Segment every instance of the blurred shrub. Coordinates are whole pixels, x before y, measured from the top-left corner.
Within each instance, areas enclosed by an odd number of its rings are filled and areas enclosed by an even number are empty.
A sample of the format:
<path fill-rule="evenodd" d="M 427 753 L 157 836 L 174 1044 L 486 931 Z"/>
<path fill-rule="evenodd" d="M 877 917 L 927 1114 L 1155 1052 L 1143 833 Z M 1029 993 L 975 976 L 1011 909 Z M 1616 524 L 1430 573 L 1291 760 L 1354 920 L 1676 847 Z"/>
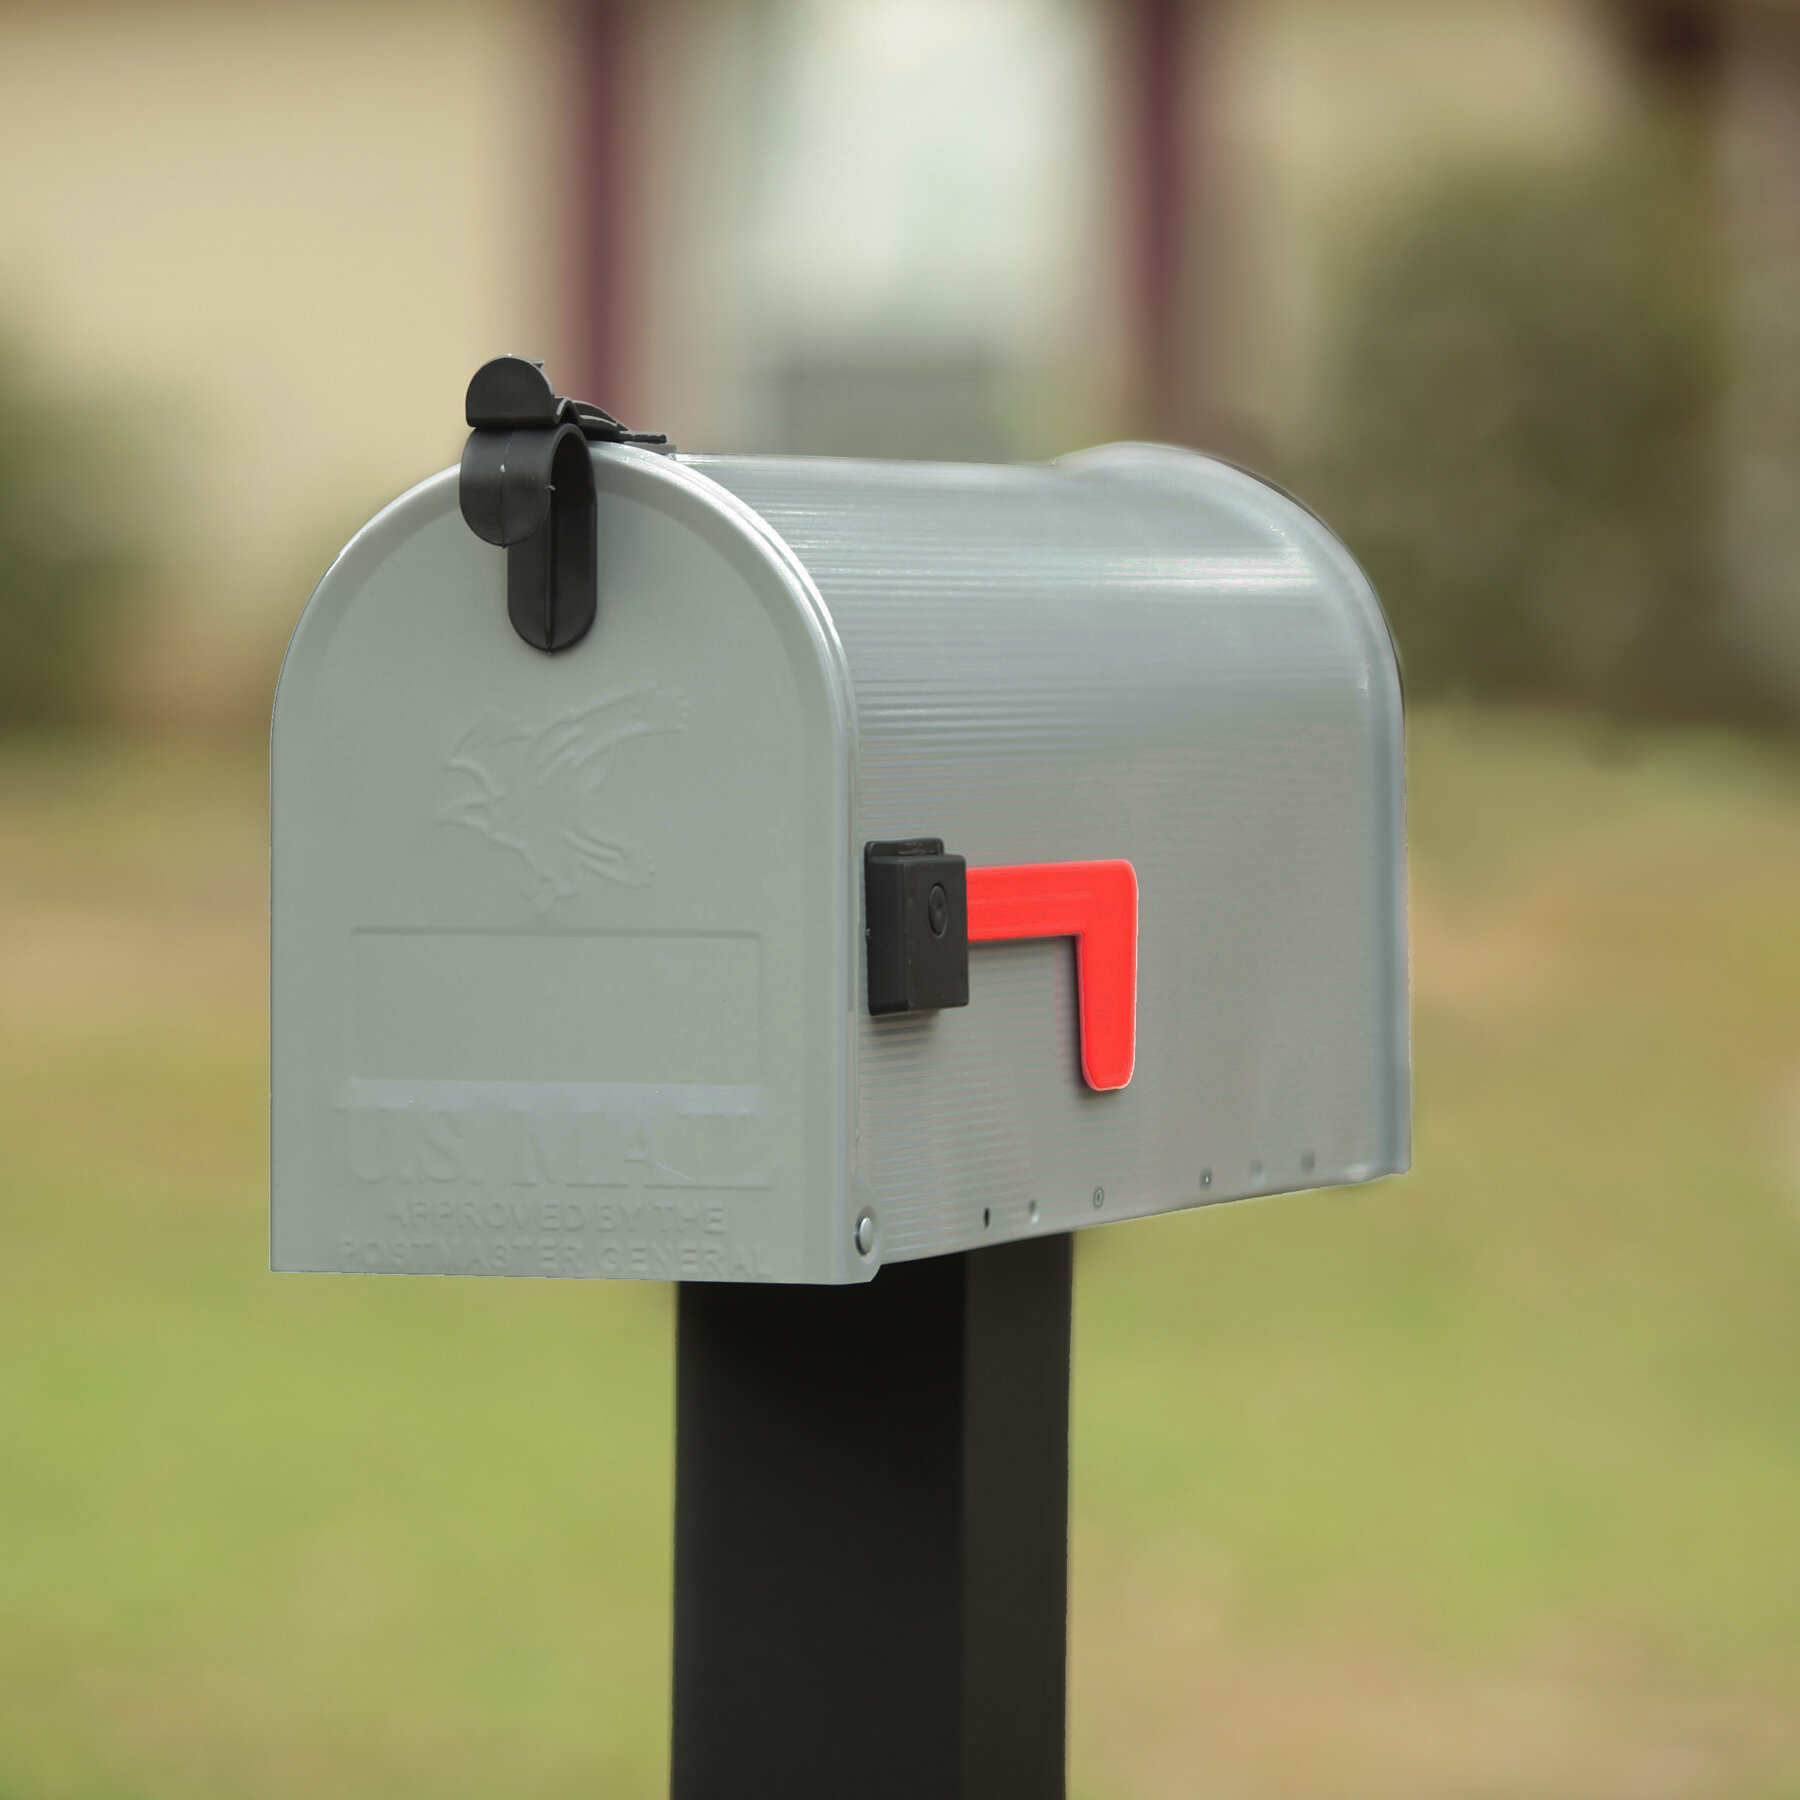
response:
<path fill-rule="evenodd" d="M 1555 167 L 1468 168 L 1443 177 L 1370 240 L 1351 287 L 1332 398 L 1330 450 L 1315 479 L 1329 516 L 1364 562 L 1388 610 L 1414 694 L 1451 691 L 1583 700 L 1623 712 L 1734 713 L 1765 705 L 1759 682 L 1723 627 L 1720 534 L 1721 299 L 1712 204 L 1692 142 L 1645 133 L 1603 154 Z"/>
<path fill-rule="evenodd" d="M 13 346 L 0 346 L 0 724 L 66 719 L 91 712 L 100 704 L 111 629 L 128 594 L 149 561 L 135 518 L 138 506 L 137 461 L 119 424 L 98 408 L 48 395 L 32 382 L 26 358 Z"/>

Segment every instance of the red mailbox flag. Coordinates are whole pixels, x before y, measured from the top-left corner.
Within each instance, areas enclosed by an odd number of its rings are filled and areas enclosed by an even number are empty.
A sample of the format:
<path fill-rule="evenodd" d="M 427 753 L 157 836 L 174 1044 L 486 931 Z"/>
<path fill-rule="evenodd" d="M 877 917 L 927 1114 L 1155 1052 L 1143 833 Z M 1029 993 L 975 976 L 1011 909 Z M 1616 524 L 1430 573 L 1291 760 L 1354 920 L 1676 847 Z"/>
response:
<path fill-rule="evenodd" d="M 1083 1075 L 1095 1090 L 1121 1089 L 1130 1081 L 1134 1065 L 1138 902 L 1137 880 L 1130 861 L 1108 860 L 967 869 L 968 935 L 970 942 L 1071 935 L 1076 941 L 1080 1042 Z"/>

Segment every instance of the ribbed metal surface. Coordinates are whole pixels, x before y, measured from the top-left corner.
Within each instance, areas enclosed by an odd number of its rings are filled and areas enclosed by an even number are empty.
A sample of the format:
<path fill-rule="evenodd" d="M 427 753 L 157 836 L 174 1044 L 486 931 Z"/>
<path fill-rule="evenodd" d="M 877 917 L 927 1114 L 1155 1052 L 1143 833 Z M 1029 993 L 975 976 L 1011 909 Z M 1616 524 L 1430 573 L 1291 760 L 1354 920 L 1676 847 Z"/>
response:
<path fill-rule="evenodd" d="M 866 839 L 935 834 L 974 865 L 1126 856 L 1137 867 L 1141 896 L 1138 1056 L 1133 1083 L 1120 1093 L 1090 1093 L 1079 1078 L 1072 955 L 1066 942 L 975 947 L 968 1009 L 874 1021 L 858 1001 L 852 1167 L 878 1216 L 886 1261 L 1252 1193 L 1365 1179 L 1405 1167 L 1409 1143 L 1402 734 L 1392 647 L 1367 583 L 1321 525 L 1286 496 L 1226 466 L 1179 452 L 1124 446 L 1039 469 L 780 459 L 695 459 L 693 466 L 747 502 L 787 542 L 822 593 L 851 669 L 856 715 L 852 856 Z"/>

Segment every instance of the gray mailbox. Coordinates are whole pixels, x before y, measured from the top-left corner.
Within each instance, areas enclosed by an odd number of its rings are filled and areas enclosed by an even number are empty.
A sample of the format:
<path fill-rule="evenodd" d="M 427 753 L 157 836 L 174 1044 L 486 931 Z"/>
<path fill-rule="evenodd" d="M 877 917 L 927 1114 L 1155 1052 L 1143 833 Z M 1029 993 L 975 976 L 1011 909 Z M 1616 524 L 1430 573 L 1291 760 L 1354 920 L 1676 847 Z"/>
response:
<path fill-rule="evenodd" d="M 464 467 L 428 479 L 377 515 L 338 556 L 301 617 L 280 680 L 273 727 L 273 1264 L 279 1269 L 855 1283 L 896 1262 L 1259 1193 L 1369 1179 L 1407 1166 L 1409 1115 L 1401 695 L 1390 638 L 1366 579 L 1321 522 L 1282 492 L 1221 462 L 1166 448 L 1119 444 L 1032 468 L 675 455 L 642 443 L 509 360 L 477 377 Z"/>
<path fill-rule="evenodd" d="M 305 610 L 281 675 L 273 731 L 273 1264 L 282 1269 L 630 1277 L 677 1280 L 672 1800 L 761 1792 L 808 1800 L 1057 1800 L 1064 1790 L 1067 1461 L 1073 1228 L 1257 1193 L 1368 1179 L 1406 1166 L 1409 1129 L 1401 702 L 1392 646 L 1368 583 L 1320 522 L 1286 495 L 1223 463 L 1160 447 L 1117 445 L 1036 469 L 673 455 L 507 357 L 476 374 L 463 463 L 396 500 L 343 550 Z"/>

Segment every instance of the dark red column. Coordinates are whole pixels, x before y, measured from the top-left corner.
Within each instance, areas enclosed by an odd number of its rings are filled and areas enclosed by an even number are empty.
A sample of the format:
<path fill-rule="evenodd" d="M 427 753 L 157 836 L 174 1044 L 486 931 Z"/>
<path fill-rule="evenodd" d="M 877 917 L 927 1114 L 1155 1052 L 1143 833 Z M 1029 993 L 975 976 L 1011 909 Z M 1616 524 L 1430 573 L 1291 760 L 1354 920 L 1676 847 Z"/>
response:
<path fill-rule="evenodd" d="M 641 346 L 644 247 L 642 221 L 647 0 L 567 0 L 562 26 L 567 55 L 566 87 L 568 158 L 565 168 L 566 281 L 564 313 L 573 362 L 567 374 L 555 371 L 560 390 L 592 401 L 635 424 L 642 399 Z"/>
<path fill-rule="evenodd" d="M 1206 103 L 1208 42 L 1215 0 L 1115 0 L 1114 24 L 1119 80 L 1116 87 L 1128 279 L 1127 303 L 1133 367 L 1131 403 L 1135 430 L 1181 443 L 1203 441 L 1207 427 L 1207 367 L 1216 275 L 1206 240 L 1213 172 Z"/>
<path fill-rule="evenodd" d="M 1185 227 L 1186 178 L 1183 115 L 1186 0 L 1127 0 L 1128 113 L 1126 123 L 1127 168 L 1132 190 L 1133 235 L 1131 317 L 1144 391 L 1140 403 L 1157 433 L 1167 433 L 1180 383 L 1180 295 Z"/>

